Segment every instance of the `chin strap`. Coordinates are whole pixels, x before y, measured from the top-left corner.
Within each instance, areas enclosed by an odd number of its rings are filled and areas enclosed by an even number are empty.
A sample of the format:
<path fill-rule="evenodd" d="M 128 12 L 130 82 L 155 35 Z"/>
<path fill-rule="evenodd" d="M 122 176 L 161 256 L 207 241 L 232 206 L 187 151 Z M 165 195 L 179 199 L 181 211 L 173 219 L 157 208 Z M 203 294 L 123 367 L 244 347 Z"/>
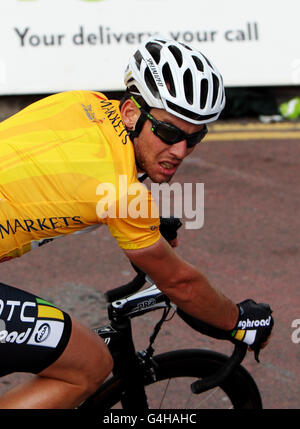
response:
<path fill-rule="evenodd" d="M 144 173 L 143 175 L 138 178 L 139 182 L 141 182 L 141 183 L 149 177 L 147 173 Z"/>

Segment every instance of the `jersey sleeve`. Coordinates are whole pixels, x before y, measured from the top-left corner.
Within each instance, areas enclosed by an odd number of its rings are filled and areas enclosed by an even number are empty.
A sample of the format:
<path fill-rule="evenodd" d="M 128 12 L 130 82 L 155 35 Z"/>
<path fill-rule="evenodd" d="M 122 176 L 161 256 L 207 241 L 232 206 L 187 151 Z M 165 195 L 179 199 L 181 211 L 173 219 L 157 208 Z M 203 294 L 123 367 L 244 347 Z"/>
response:
<path fill-rule="evenodd" d="M 127 195 L 126 199 L 120 199 L 116 205 L 116 216 L 107 218 L 107 225 L 111 234 L 117 241 L 119 245 L 122 249 L 140 249 L 148 247 L 156 243 L 160 238 L 160 229 L 159 231 L 160 219 L 158 209 L 156 204 L 150 192 L 146 190 L 141 192 L 139 195 L 131 196 Z"/>

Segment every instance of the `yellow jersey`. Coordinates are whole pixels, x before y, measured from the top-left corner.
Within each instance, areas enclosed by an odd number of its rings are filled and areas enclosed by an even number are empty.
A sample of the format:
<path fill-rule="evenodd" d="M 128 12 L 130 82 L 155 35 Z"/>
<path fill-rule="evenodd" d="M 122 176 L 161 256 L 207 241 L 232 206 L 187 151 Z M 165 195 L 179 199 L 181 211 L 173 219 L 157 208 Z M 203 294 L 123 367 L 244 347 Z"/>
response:
<path fill-rule="evenodd" d="M 160 238 L 158 210 L 149 191 L 138 180 L 133 147 L 122 121 L 118 101 L 108 99 L 102 93 L 91 91 L 70 91 L 49 96 L 31 105 L 4 121 L 0 125 L 0 262 L 19 256 L 46 242 L 63 235 L 87 231 L 103 224 L 107 225 L 111 233 L 123 249 L 137 249 L 147 247 L 155 243 Z"/>

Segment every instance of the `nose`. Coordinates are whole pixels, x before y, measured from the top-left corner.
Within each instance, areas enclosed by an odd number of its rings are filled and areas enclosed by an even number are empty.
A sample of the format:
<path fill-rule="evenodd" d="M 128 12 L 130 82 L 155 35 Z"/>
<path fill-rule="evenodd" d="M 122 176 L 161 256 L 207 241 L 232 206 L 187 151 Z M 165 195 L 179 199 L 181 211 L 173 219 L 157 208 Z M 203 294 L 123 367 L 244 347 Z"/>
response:
<path fill-rule="evenodd" d="M 171 154 L 178 159 L 184 159 L 187 154 L 187 145 L 186 140 L 182 140 L 182 141 L 176 143 L 170 146 L 170 154 Z"/>

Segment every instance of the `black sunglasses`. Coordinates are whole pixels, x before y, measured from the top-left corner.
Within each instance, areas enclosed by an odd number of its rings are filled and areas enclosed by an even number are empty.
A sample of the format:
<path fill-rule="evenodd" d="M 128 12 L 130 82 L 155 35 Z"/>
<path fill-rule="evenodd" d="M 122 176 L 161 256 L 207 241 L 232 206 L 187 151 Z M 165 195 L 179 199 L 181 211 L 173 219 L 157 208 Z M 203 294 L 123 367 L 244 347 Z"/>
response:
<path fill-rule="evenodd" d="M 206 125 L 199 131 L 191 134 L 187 134 L 183 131 L 177 127 L 171 124 L 157 120 L 149 113 L 140 106 L 133 97 L 131 97 L 135 104 L 141 110 L 141 114 L 145 117 L 143 118 L 150 120 L 152 124 L 151 131 L 165 143 L 169 145 L 172 145 L 186 139 L 187 144 L 187 148 L 191 148 L 200 142 L 204 138 L 208 131 Z"/>
<path fill-rule="evenodd" d="M 142 113 L 147 115 L 147 119 L 151 120 L 152 126 L 151 131 L 165 143 L 169 145 L 172 145 L 181 141 L 186 140 L 187 144 L 187 148 L 191 148 L 200 142 L 204 138 L 208 131 L 206 125 L 199 131 L 191 134 L 187 134 L 183 131 L 175 126 L 171 124 L 157 120 L 150 114 L 142 110 Z"/>

